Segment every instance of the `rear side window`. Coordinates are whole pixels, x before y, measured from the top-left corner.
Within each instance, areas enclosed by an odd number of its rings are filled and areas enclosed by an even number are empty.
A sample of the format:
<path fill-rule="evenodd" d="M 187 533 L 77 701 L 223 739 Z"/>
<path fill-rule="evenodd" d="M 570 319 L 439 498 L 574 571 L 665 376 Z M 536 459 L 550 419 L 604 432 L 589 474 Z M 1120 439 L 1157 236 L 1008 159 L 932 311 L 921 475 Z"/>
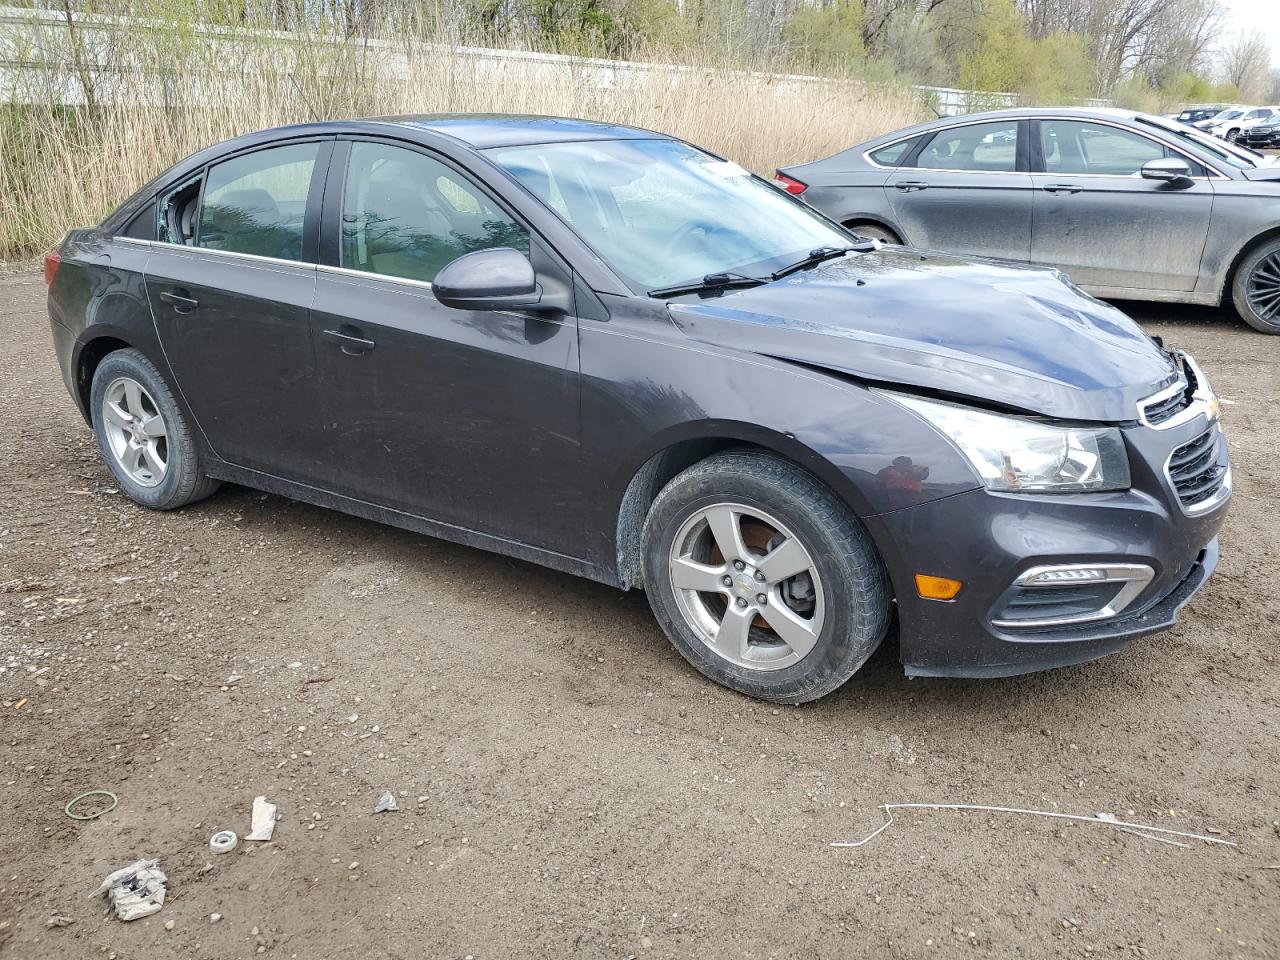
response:
<path fill-rule="evenodd" d="M 209 169 L 199 215 L 198 246 L 207 248 L 291 260 L 302 260 L 303 231 L 308 195 L 320 144 L 309 143 L 266 149 L 217 164 Z"/>
<path fill-rule="evenodd" d="M 465 253 L 497 247 L 511 247 L 529 254 L 529 234 L 465 177 L 437 160 L 415 151 L 379 143 L 357 142 L 352 145 L 344 195 L 342 222 L 342 267 L 430 283 L 443 266 Z"/>
<path fill-rule="evenodd" d="M 870 152 L 869 156 L 876 164 L 886 167 L 897 167 L 910 152 L 919 138 L 912 138 L 882 147 Z"/>
<path fill-rule="evenodd" d="M 1110 126 L 1078 121 L 1056 120 L 1041 120 L 1040 127 L 1045 169 L 1049 173 L 1137 176 L 1145 163 L 1166 156 L 1164 145 L 1147 137 Z"/>
<path fill-rule="evenodd" d="M 965 125 L 938 132 L 922 150 L 914 166 L 925 169 L 967 171 L 1012 172 L 1017 170 L 1017 148 L 1018 120 Z"/>

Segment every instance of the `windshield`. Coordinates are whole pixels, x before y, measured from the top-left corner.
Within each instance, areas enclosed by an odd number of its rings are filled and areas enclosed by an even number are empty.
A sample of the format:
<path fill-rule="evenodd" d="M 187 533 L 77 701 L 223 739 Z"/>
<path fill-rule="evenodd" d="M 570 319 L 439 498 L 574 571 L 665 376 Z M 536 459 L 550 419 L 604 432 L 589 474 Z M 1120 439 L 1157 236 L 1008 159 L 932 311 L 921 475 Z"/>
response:
<path fill-rule="evenodd" d="M 635 139 L 542 144 L 490 149 L 487 153 L 565 221 L 638 292 L 693 282 L 710 274 L 766 275 L 803 257 L 818 247 L 849 245 L 851 237 L 801 203 L 733 163 L 715 158 L 686 144 L 666 139 Z"/>
<path fill-rule="evenodd" d="M 1211 118 L 1215 122 L 1223 122 L 1239 118 L 1243 114 L 1243 110 L 1223 110 Z"/>
<path fill-rule="evenodd" d="M 1135 119 L 1171 134 L 1193 146 L 1202 153 L 1238 168 L 1251 168 L 1264 165 L 1266 157 L 1254 151 L 1204 134 L 1194 128 L 1179 125 L 1151 115 L 1141 115 Z"/>

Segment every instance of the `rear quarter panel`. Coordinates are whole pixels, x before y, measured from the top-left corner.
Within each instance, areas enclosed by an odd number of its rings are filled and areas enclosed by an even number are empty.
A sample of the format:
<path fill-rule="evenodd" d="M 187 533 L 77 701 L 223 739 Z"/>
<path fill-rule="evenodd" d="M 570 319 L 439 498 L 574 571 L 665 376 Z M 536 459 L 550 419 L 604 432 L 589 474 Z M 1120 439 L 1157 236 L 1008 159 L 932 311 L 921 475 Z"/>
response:
<path fill-rule="evenodd" d="M 143 273 L 150 249 L 147 244 L 106 237 L 96 231 L 72 231 L 60 250 L 62 261 L 48 295 L 48 307 L 65 383 L 83 417 L 89 420 L 86 404 L 89 384 L 84 362 L 86 349 L 96 351 L 107 341 L 118 341 L 140 350 L 167 376 L 171 376 L 158 340 L 144 288 Z"/>

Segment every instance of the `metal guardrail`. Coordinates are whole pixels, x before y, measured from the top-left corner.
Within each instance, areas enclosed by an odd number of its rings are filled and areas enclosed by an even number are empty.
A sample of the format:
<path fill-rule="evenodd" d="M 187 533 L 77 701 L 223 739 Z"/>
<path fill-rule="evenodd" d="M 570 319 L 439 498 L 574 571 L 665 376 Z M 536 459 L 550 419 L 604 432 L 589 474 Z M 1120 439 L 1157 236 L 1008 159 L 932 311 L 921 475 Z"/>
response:
<path fill-rule="evenodd" d="M 166 82 L 165 70 L 152 66 L 120 67 L 111 55 L 114 35 L 126 31 L 168 29 L 170 24 L 137 18 L 78 13 L 72 15 L 79 55 L 73 59 L 66 55 L 72 37 L 65 14 L 53 10 L 0 6 L 0 102 L 81 105 L 86 102 L 85 79 L 99 102 L 173 103 L 173 85 Z M 417 52 L 446 54 L 470 62 L 479 82 L 547 82 L 569 76 L 577 83 L 597 89 L 637 87 L 658 74 L 712 72 L 712 68 L 686 65 L 612 60 L 531 51 L 426 43 L 416 46 Z M 279 30 L 245 30 L 203 23 L 195 28 L 193 40 L 219 47 L 219 75 L 230 77 L 247 68 L 263 69 L 258 57 L 263 42 L 270 43 L 273 60 L 267 68 L 286 76 L 293 64 L 289 50 L 303 43 L 297 35 Z M 981 110 L 1020 105 L 1024 100 L 1019 94 L 926 86 L 914 86 L 924 103 L 940 116 L 952 116 Z M 356 40 L 360 48 L 377 56 L 377 69 L 386 77 L 405 78 L 410 66 L 401 44 L 370 38 Z M 813 75 L 743 71 L 733 72 L 782 86 L 839 88 L 864 85 Z M 351 39 L 318 40 L 311 36 L 306 43 L 351 44 Z M 1087 100 L 1086 106 L 1110 106 L 1109 100 Z"/>

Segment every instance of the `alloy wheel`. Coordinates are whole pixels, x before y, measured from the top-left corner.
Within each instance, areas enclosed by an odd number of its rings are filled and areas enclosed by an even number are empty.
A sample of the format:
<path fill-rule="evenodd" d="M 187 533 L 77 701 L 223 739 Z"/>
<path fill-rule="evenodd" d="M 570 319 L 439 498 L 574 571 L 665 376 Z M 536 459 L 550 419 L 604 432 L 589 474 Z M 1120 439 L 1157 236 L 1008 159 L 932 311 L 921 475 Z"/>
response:
<path fill-rule="evenodd" d="M 103 396 L 102 407 L 103 424 L 109 447 L 118 467 L 133 482 L 145 487 L 152 487 L 161 483 L 166 475 L 168 463 L 167 425 L 150 393 L 137 381 L 128 377 L 118 377 L 109 384 Z"/>
<path fill-rule="evenodd" d="M 703 643 L 720 657 L 740 667 L 761 671 L 778 670 L 798 663 L 815 647 L 822 631 L 824 612 L 822 582 L 811 553 L 795 534 L 776 518 L 761 509 L 734 503 L 723 503 L 699 509 L 682 524 L 670 547 L 669 573 L 675 599 L 685 621 Z"/>
<path fill-rule="evenodd" d="M 1249 306 L 1261 319 L 1270 323 L 1280 321 L 1280 249 L 1257 262 L 1250 274 L 1246 288 L 1246 296 Z"/>

